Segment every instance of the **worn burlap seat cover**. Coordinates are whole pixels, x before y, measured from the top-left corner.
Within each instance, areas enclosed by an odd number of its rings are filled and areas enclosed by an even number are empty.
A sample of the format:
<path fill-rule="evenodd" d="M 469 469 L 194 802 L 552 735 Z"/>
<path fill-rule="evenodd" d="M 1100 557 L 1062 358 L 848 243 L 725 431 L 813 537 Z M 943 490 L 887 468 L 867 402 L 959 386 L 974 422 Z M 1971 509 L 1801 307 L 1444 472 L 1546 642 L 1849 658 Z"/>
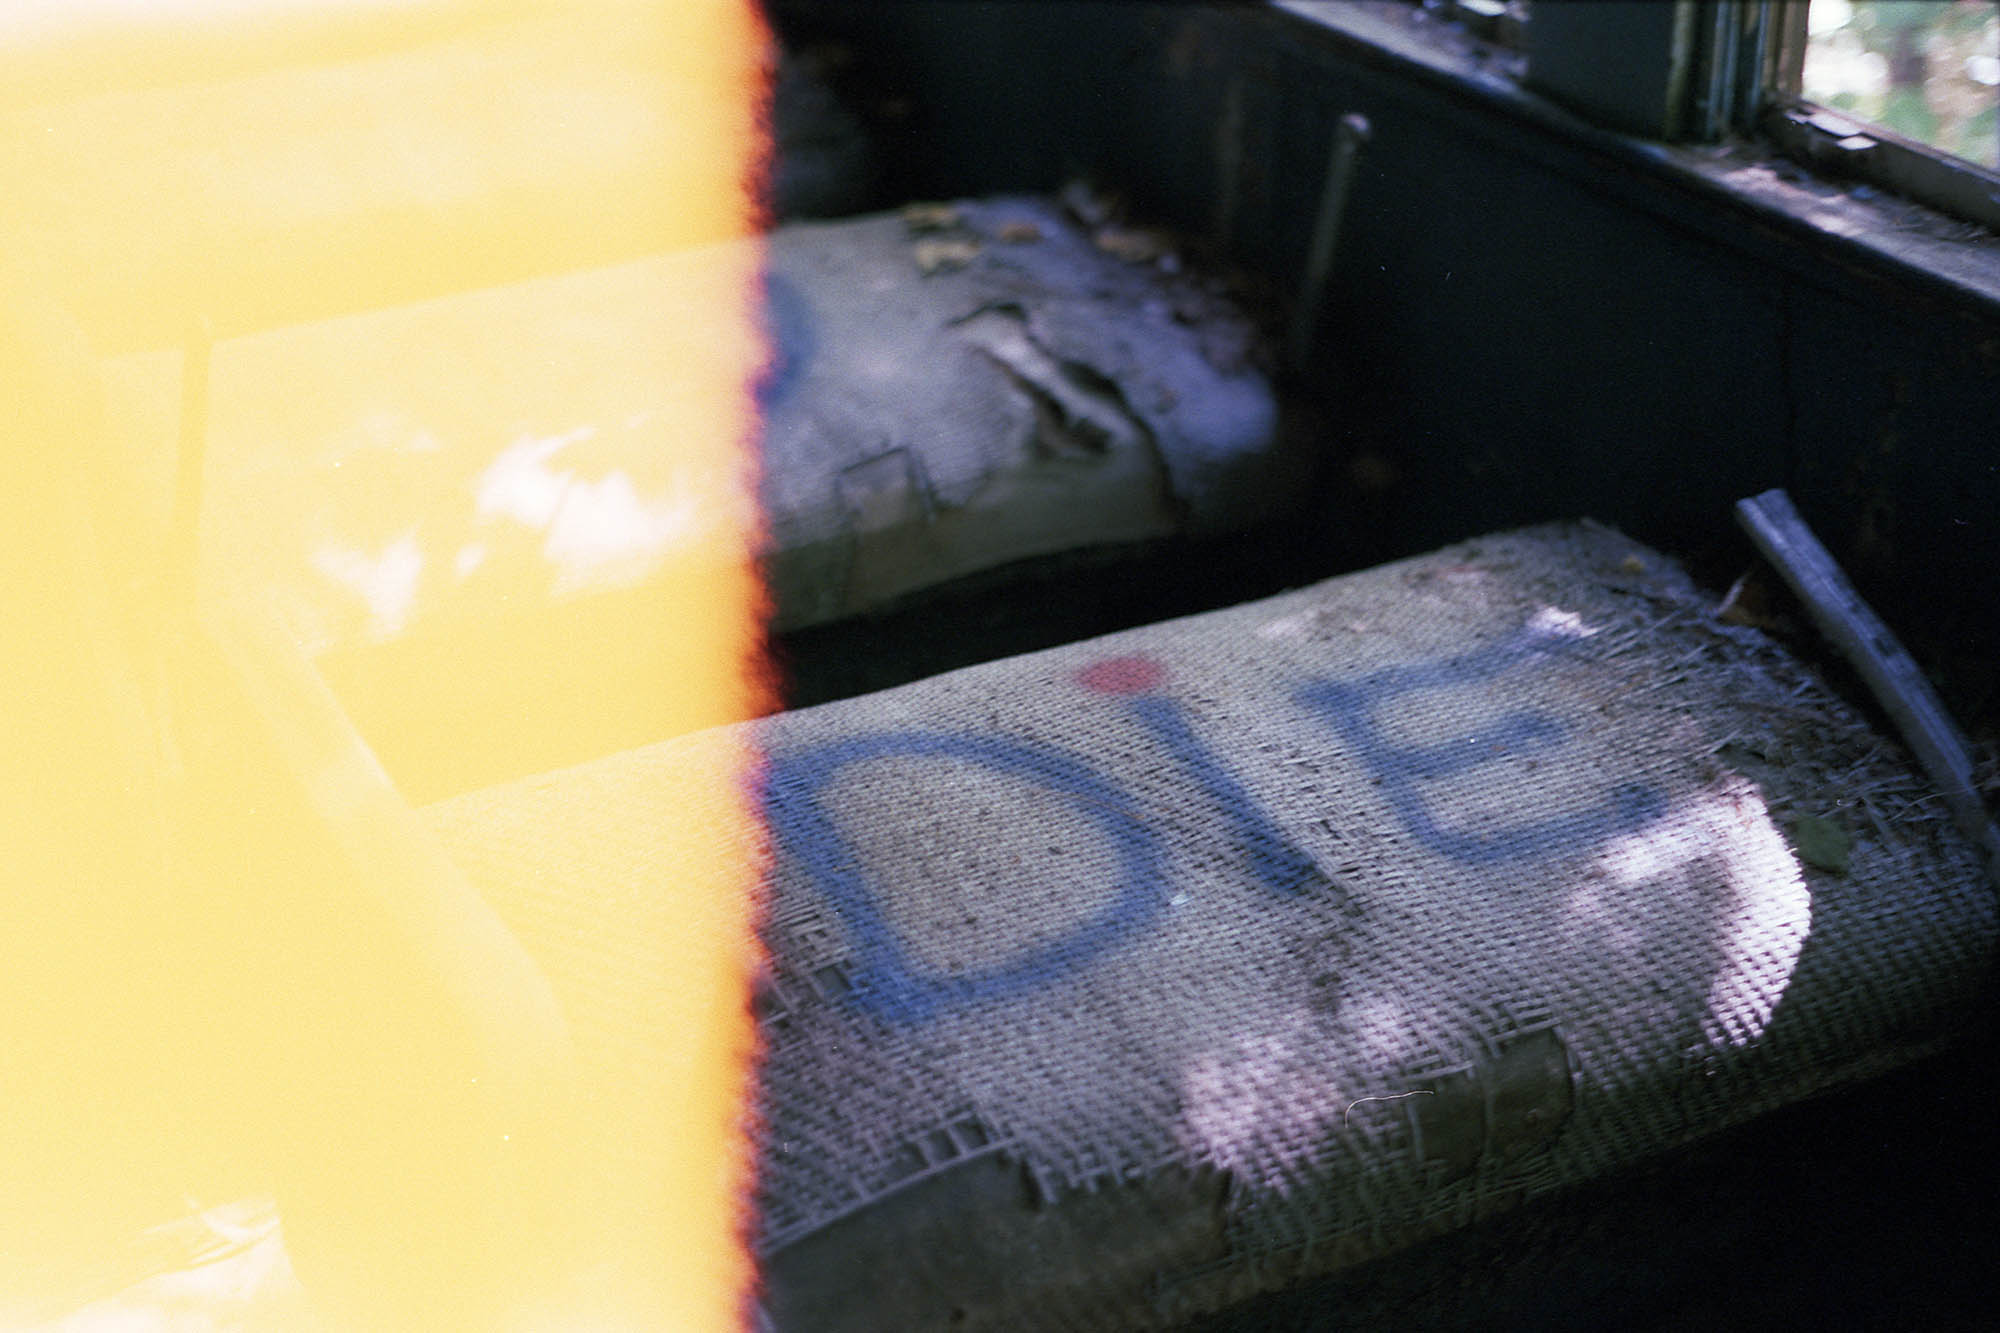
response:
<path fill-rule="evenodd" d="M 1272 518 L 1297 502 L 1304 459 L 1281 445 L 1277 407 L 1253 325 L 1211 278 L 1105 253 L 1051 200 L 1009 197 L 862 218 L 785 226 L 755 244 L 698 248 L 224 339 L 212 349 L 205 435 L 210 541 L 225 558 L 269 568 L 273 600 L 295 634 L 317 654 L 494 615 L 529 596 L 556 604 L 654 582 L 701 526 L 690 517 L 677 403 L 702 385 L 717 313 L 762 283 L 771 361 L 759 391 L 759 477 L 778 627 L 796 627 L 876 609 L 897 596 L 1031 556 L 1170 536 L 1232 531 Z M 180 350 L 115 357 L 103 366 L 114 433 L 141 474 L 171 476 L 179 445 Z"/>
<path fill-rule="evenodd" d="M 1103 251 L 1051 201 L 1011 198 L 782 228 L 757 243 L 702 247 L 223 339 L 212 348 L 202 429 L 206 559 L 236 581 L 248 580 L 306 649 L 406 790 L 422 801 L 730 719 L 656 716 L 657 674 L 677 668 L 678 610 L 705 581 L 715 533 L 762 513 L 776 626 L 794 629 L 878 609 L 907 594 L 1030 558 L 1244 528 L 1280 515 L 1301 495 L 1298 455 L 1281 447 L 1276 403 L 1249 320 L 1210 281 Z M 111 432 L 134 475 L 156 480 L 157 512 L 137 517 L 164 526 L 183 440 L 181 350 L 115 357 L 104 364 Z M 689 463 L 687 403 L 704 401 L 718 356 L 754 366 L 762 349 L 717 346 L 719 317 L 762 295 L 771 351 L 737 476 L 718 479 Z M 508 660 L 507 686 L 468 696 L 452 660 Z M 490 717 L 519 718 L 504 754 Z M 588 706 L 593 697 L 623 701 L 617 716 Z"/>
<path fill-rule="evenodd" d="M 1504 1210 L 1934 1048 L 1974 998 L 1995 944 L 1995 907 L 1972 854 L 1891 746 L 1758 632 L 1723 626 L 1667 560 L 1599 527 L 1568 524 L 1488 538 L 1244 606 L 986 665 L 759 723 L 773 844 L 762 1021 L 760 1250 L 768 1265 L 767 1315 L 778 1328 L 1154 1327 Z M 430 823 L 553 974 L 602 1087 L 638 1106 L 665 1073 L 647 1059 L 646 993 L 671 983 L 671 951 L 645 936 L 646 908 L 676 871 L 653 836 L 660 801 L 706 800 L 698 769 L 727 737 L 710 732 L 431 807 Z M 646 1133 L 612 1125 L 602 1146 L 607 1179 L 644 1182 Z"/>
<path fill-rule="evenodd" d="M 1305 458 L 1284 439 L 1256 328 L 1213 278 L 1184 270 L 1164 240 L 1135 232 L 1087 232 L 1050 199 L 1001 197 L 779 229 L 770 240 L 767 286 L 775 362 L 764 390 L 762 499 L 771 530 L 770 572 L 777 628 L 805 626 L 878 608 L 901 595 L 1019 559 L 1184 534 L 1224 533 L 1274 519 L 1299 499 Z"/>

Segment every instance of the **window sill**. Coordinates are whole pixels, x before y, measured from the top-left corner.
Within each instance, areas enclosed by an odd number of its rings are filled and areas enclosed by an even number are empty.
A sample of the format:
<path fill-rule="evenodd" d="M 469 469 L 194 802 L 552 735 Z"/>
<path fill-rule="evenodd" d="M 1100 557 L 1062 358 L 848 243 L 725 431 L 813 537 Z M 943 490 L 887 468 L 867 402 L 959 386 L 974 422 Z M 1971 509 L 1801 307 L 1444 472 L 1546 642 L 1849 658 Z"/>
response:
<path fill-rule="evenodd" d="M 1702 229 L 1727 233 L 1731 242 L 1768 252 L 1774 262 L 1831 264 L 1864 278 L 1892 284 L 1920 300 L 2000 317 L 2000 236 L 1870 187 L 1824 178 L 1765 144 L 1743 141 L 1712 145 L 1670 145 L 1597 127 L 1517 82 L 1518 56 L 1490 47 L 1395 0 L 1271 0 L 1271 20 L 1294 27 L 1302 40 L 1332 46 L 1350 58 L 1409 77 L 1440 90 L 1484 116 L 1507 119 L 1556 149 L 1548 165 L 1594 173 L 1614 189 L 1619 176 L 1641 188 L 1620 190 L 1641 207 L 1654 207 L 1682 225 L 1704 225 L 1688 216 L 1689 203 L 1721 203 L 1726 228 L 1711 221 Z"/>

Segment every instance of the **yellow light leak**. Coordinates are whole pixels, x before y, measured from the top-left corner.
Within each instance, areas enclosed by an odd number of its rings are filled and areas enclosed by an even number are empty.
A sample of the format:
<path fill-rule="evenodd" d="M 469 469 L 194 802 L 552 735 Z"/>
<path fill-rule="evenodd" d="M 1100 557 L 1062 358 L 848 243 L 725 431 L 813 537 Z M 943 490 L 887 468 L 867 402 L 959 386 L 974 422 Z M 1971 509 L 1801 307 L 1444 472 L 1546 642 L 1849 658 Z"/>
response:
<path fill-rule="evenodd" d="M 367 699 L 343 699 L 280 623 L 258 568 L 222 567 L 195 539 L 215 524 L 200 458 L 212 384 L 199 363 L 210 340 L 755 234 L 769 38 L 752 0 L 476 5 L 460 0 L 36 0 L 0 20 L 0 158 L 10 201 L 0 224 L 1 679 L 8 702 L 0 770 L 9 831 L 0 897 L 0 1328 L 45 1325 L 141 1276 L 146 1233 L 204 1206 L 274 1194 L 288 1251 L 329 1329 L 739 1329 L 755 1278 L 745 1245 L 752 1160 L 742 1127 L 755 1040 L 746 998 L 756 962 L 754 754 L 718 744 L 708 791 L 743 791 L 727 821 L 670 811 L 630 836 L 657 839 L 659 948 L 679 983 L 644 1020 L 675 1041 L 683 1095 L 645 1132 L 651 1206 L 610 1222 L 642 1231 L 607 1241 L 572 1152 L 592 1111 L 555 989 L 389 779 L 358 716 L 397 716 L 395 676 L 370 678 Z M 699 365 L 673 367 L 672 432 L 701 522 L 673 570 L 651 582 L 655 620 L 594 617 L 570 661 L 597 651 L 626 665 L 604 690 L 548 701 L 563 716 L 745 717 L 761 710 L 761 591 L 754 570 L 754 382 L 762 364 L 754 245 L 719 246 Z M 105 359 L 150 348 L 185 358 L 176 446 L 122 436 L 104 406 Z M 447 662 L 470 696 L 502 698 L 514 658 L 546 659 L 545 582 L 521 589 L 505 640 Z M 493 714 L 466 746 L 501 752 L 512 730 L 543 744 L 546 718 Z M 634 650 L 625 636 L 665 635 L 671 651 Z"/>

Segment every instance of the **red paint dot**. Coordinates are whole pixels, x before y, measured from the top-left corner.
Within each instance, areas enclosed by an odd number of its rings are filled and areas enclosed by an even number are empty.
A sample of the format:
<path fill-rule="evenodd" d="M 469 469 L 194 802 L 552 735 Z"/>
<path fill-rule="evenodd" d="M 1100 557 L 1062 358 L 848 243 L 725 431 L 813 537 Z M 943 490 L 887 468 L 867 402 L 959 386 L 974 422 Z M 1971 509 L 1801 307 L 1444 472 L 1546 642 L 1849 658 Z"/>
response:
<path fill-rule="evenodd" d="M 1102 661 L 1078 671 L 1076 681 L 1085 688 L 1100 693 L 1125 695 L 1143 693 L 1161 685 L 1166 675 L 1164 668 L 1154 660 L 1141 656 L 1127 656 Z"/>

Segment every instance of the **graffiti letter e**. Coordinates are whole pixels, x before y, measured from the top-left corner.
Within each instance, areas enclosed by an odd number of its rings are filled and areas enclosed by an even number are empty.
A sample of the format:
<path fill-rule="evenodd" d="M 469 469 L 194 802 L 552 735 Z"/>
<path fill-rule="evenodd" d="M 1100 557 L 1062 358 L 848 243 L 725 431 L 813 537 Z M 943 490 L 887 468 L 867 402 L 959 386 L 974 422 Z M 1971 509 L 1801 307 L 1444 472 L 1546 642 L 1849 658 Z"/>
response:
<path fill-rule="evenodd" d="M 1318 681 L 1300 690 L 1298 700 L 1332 722 L 1379 781 L 1384 797 L 1405 827 L 1431 850 L 1472 864 L 1488 864 L 1549 854 L 1575 842 L 1630 830 L 1658 816 L 1664 805 L 1657 791 L 1633 783 L 1618 787 L 1598 806 L 1481 835 L 1438 822 L 1417 784 L 1449 777 L 1523 751 L 1548 749 L 1567 739 L 1560 723 L 1543 713 L 1519 712 L 1500 717 L 1492 726 L 1429 747 L 1399 746 L 1383 735 L 1374 718 L 1376 708 L 1405 694 L 1483 682 L 1559 647 L 1553 635 L 1530 628 L 1499 644 L 1431 664 L 1389 669 L 1353 682 Z"/>

